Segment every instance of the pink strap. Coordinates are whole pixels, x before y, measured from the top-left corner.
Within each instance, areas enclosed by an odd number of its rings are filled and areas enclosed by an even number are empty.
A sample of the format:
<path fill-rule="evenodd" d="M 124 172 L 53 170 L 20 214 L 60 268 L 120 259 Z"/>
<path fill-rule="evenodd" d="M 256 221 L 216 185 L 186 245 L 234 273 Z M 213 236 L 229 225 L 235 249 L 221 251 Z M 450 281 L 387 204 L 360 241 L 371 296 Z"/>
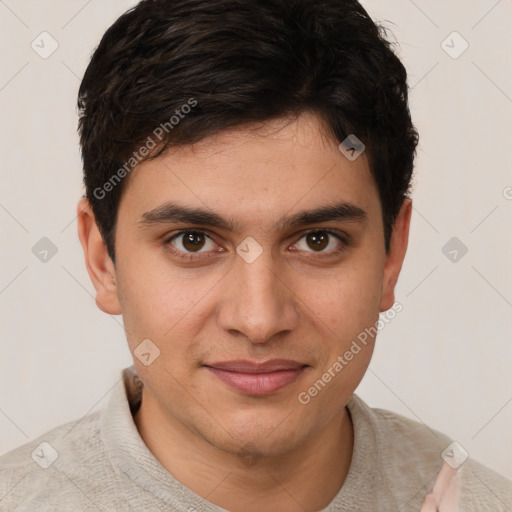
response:
<path fill-rule="evenodd" d="M 432 492 L 427 495 L 420 511 L 421 512 L 459 512 L 460 488 L 460 476 L 458 470 L 453 468 L 446 462 L 444 462 L 436 480 Z"/>

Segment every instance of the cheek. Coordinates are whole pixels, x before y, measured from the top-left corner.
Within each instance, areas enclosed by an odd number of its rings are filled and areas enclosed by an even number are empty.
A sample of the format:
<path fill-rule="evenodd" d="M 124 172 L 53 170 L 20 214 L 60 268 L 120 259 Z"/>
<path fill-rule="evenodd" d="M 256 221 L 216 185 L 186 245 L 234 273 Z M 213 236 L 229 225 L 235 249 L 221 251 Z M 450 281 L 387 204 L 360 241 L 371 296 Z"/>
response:
<path fill-rule="evenodd" d="M 381 290 L 381 274 L 376 264 L 353 264 L 339 269 L 320 278 L 312 277 L 297 279 L 295 287 L 297 295 L 305 305 L 306 314 L 317 323 L 322 332 L 331 333 L 331 338 L 336 336 L 338 340 L 345 340 L 356 335 L 378 319 Z"/>
<path fill-rule="evenodd" d="M 379 284 L 374 275 L 364 279 L 355 279 L 354 276 L 330 281 L 329 287 L 317 287 L 315 293 L 310 295 L 307 311 L 313 323 L 318 359 L 317 367 L 300 391 L 302 394 L 297 397 L 300 403 L 314 410 L 318 422 L 327 422 L 346 404 L 363 377 L 370 362 L 374 346 L 374 333 L 372 329 L 379 317 Z"/>
<path fill-rule="evenodd" d="M 150 339 L 157 346 L 160 353 L 156 362 L 161 371 L 164 368 L 173 375 L 183 381 L 187 376 L 183 374 L 196 364 L 201 355 L 200 338 L 205 326 L 205 319 L 209 318 L 214 309 L 215 285 L 222 278 L 222 274 L 217 272 L 206 273 L 201 277 L 181 269 L 171 269 L 170 265 L 164 266 L 160 265 L 151 265 L 142 272 L 125 267 L 125 273 L 120 273 L 120 279 L 123 283 L 121 302 L 123 318 L 130 350 L 136 355 L 135 350 L 144 339 Z M 149 379 L 148 371 L 153 366 L 145 367 L 134 356 L 134 362 L 140 375 L 145 374 Z"/>
<path fill-rule="evenodd" d="M 203 282 L 199 287 L 199 281 L 185 278 L 176 271 L 170 273 L 169 268 L 159 268 L 155 266 L 149 266 L 145 268 L 135 265 L 119 266 L 118 274 L 120 287 L 119 294 L 123 317 L 130 344 L 136 343 L 139 338 L 151 338 L 162 342 L 168 339 L 182 323 L 186 323 L 195 317 L 191 313 L 204 296 L 208 287 Z"/>

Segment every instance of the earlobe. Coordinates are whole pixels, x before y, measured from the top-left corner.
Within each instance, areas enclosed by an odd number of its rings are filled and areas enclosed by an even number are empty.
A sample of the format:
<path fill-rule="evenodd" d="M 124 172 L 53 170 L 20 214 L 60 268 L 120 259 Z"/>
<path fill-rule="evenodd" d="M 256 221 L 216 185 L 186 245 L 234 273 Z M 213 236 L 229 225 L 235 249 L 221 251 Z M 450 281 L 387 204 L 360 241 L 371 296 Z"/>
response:
<path fill-rule="evenodd" d="M 386 257 L 385 266 L 383 276 L 381 301 L 380 306 L 380 312 L 386 311 L 392 307 L 395 301 L 395 295 L 394 291 L 400 273 L 407 249 L 412 208 L 412 199 L 406 198 L 403 203 L 394 224 L 390 243 L 390 247 Z"/>
<path fill-rule="evenodd" d="M 87 270 L 96 291 L 96 304 L 103 312 L 114 315 L 122 314 L 118 295 L 116 276 L 116 269 L 108 253 L 106 245 L 97 226 L 94 214 L 90 204 L 86 198 L 82 198 L 79 202 L 77 208 L 78 235 L 84 252 L 85 261 Z"/>

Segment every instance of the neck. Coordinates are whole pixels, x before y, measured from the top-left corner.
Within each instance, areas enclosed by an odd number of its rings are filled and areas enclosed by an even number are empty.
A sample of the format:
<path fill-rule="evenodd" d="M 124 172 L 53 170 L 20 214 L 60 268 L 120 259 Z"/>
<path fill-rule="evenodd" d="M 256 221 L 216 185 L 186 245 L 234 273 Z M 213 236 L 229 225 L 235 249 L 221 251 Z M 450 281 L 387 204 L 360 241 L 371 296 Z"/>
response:
<path fill-rule="evenodd" d="M 134 416 L 135 423 L 144 442 L 163 467 L 185 486 L 208 501 L 233 512 L 303 512 L 307 510 L 320 510 L 326 507 L 338 493 L 348 473 L 353 451 L 353 425 L 346 406 L 319 431 L 314 433 L 307 441 L 284 454 L 269 457 L 239 456 L 219 449 L 163 412 L 144 387 L 141 406 Z"/>

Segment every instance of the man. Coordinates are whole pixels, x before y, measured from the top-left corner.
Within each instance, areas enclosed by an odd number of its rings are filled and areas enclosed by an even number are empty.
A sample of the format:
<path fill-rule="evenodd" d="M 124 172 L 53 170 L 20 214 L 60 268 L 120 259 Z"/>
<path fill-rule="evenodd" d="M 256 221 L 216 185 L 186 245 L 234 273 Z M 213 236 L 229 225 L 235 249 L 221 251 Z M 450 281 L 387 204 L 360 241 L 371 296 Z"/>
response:
<path fill-rule="evenodd" d="M 79 91 L 80 127 L 86 195 L 78 204 L 79 235 L 99 309 L 109 314 L 122 314 L 134 366 L 127 369 L 107 408 L 72 424 L 62 425 L 2 458 L 0 497 L 1 510 L 144 510 L 274 512 L 357 510 L 506 510 L 512 506 L 510 482 L 467 457 L 462 447 L 442 434 L 393 413 L 368 407 L 354 392 L 367 369 L 375 343 L 379 314 L 396 309 L 394 290 L 407 247 L 411 208 L 408 194 L 418 136 L 408 113 L 406 71 L 377 27 L 356 0 L 313 1 L 145 0 L 108 28 L 87 69 Z"/>

